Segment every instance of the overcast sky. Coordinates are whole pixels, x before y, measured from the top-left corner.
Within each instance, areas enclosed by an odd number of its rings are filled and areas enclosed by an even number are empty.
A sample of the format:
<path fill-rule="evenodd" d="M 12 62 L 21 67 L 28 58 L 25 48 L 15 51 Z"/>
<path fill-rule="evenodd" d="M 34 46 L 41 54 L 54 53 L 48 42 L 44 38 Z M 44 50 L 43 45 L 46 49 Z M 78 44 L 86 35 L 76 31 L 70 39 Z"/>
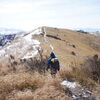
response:
<path fill-rule="evenodd" d="M 0 27 L 13 28 L 26 30 L 30 30 L 35 28 L 39 26 L 48 26 L 66 28 L 78 28 L 82 27 L 83 28 L 100 28 L 100 0 L 0 0 Z"/>

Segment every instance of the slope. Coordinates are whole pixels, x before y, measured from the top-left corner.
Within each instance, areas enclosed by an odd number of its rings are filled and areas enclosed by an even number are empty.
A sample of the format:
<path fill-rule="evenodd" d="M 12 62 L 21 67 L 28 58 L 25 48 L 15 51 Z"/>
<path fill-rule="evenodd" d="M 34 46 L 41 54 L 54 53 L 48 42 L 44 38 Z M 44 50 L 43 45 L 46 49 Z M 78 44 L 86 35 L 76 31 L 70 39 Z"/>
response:
<path fill-rule="evenodd" d="M 85 34 L 76 32 L 71 30 L 65 29 L 52 28 L 48 27 L 44 27 L 44 28 L 46 32 L 46 40 L 49 40 L 47 41 L 43 41 L 42 36 L 38 38 L 41 42 L 42 43 L 41 46 L 43 46 L 44 51 L 45 55 L 51 54 L 49 53 L 53 50 L 51 48 L 50 50 L 50 45 L 52 45 L 54 49 L 55 54 L 56 53 L 62 64 L 62 66 L 68 66 L 74 61 L 76 61 L 78 63 L 86 57 L 89 56 L 94 56 L 92 55 L 96 54 L 100 55 L 100 48 L 99 50 L 100 46 L 99 43 L 100 37 L 97 37 L 93 35 L 89 34 Z"/>

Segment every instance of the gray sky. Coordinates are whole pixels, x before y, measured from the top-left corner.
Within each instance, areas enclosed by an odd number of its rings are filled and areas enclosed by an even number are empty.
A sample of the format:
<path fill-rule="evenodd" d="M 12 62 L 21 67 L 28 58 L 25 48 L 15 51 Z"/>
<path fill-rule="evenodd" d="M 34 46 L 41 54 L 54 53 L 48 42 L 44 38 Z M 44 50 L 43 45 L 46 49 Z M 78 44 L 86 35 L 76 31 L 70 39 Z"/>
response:
<path fill-rule="evenodd" d="M 66 28 L 82 28 L 100 28 L 100 0 L 0 0 L 0 27 L 13 28 L 26 30 L 30 30 L 35 28 L 39 26 L 48 26 Z"/>

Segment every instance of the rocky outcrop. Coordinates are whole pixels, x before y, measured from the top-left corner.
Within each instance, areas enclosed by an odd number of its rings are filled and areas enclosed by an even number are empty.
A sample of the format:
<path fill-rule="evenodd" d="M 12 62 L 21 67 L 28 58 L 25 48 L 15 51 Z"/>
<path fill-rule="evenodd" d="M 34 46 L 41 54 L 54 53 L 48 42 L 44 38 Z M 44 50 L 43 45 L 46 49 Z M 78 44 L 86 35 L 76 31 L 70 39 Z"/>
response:
<path fill-rule="evenodd" d="M 12 34 L 8 35 L 1 35 L 0 38 L 0 46 L 4 46 L 5 45 L 9 42 L 13 41 L 16 35 L 17 34 Z"/>
<path fill-rule="evenodd" d="M 83 88 L 81 85 L 74 81 L 72 81 L 64 80 L 61 84 L 65 91 L 66 92 L 68 93 L 70 97 L 72 97 L 73 100 L 98 100 L 93 96 L 92 92 L 87 89 Z"/>

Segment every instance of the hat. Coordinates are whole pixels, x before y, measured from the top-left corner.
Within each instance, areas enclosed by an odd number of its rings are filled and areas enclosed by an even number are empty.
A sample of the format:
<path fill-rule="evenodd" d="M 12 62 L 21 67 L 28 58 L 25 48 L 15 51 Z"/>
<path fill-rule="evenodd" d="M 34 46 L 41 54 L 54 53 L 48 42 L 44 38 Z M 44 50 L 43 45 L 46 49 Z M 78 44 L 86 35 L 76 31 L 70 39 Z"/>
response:
<path fill-rule="evenodd" d="M 52 57 L 50 58 L 56 58 L 55 54 L 53 53 L 55 52 L 51 52 L 50 56 Z"/>

